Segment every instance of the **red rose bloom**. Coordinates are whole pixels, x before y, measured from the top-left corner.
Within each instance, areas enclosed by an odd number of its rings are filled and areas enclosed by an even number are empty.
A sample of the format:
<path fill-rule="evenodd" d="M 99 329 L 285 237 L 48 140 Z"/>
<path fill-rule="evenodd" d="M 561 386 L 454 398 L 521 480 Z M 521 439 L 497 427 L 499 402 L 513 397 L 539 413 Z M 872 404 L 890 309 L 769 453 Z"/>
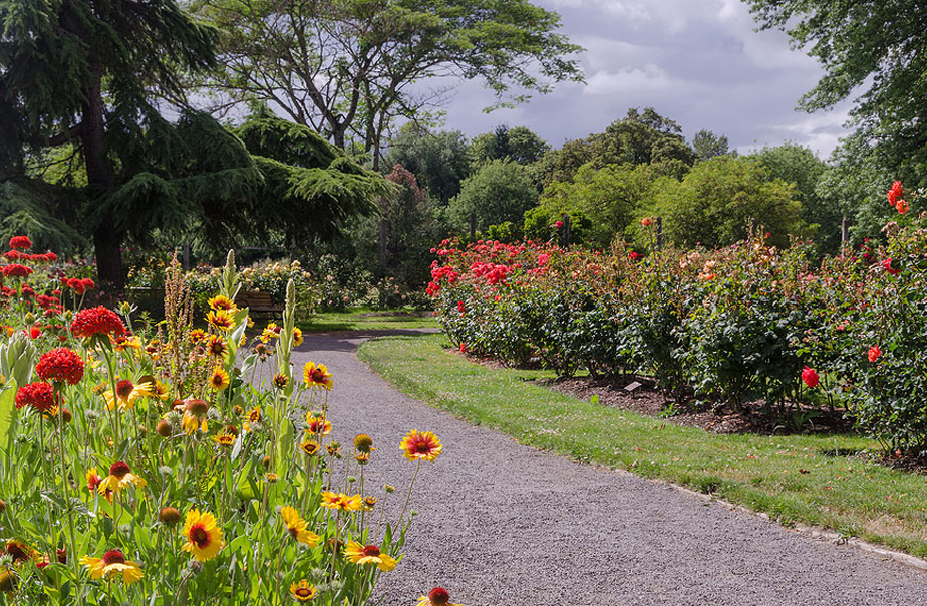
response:
<path fill-rule="evenodd" d="M 22 408 L 29 405 L 39 412 L 45 413 L 55 407 L 55 401 L 51 384 L 40 382 L 27 384 L 19 388 L 15 397 L 15 404 L 17 408 Z"/>
<path fill-rule="evenodd" d="M 883 268 L 891 275 L 896 275 L 901 272 L 901 268 L 899 267 L 897 262 L 894 262 L 893 258 L 887 258 L 882 263 Z"/>
<path fill-rule="evenodd" d="M 868 351 L 868 359 L 871 363 L 875 363 L 878 359 L 878 358 L 882 356 L 882 352 L 878 346 L 871 346 Z"/>
<path fill-rule="evenodd" d="M 32 269 L 26 266 L 19 264 L 10 264 L 5 266 L 4 265 L 2 272 L 5 277 L 25 277 L 33 273 Z"/>
<path fill-rule="evenodd" d="M 59 382 L 74 385 L 81 380 L 84 370 L 84 364 L 81 358 L 74 352 L 67 348 L 57 348 L 46 353 L 41 356 L 36 366 L 36 374 L 45 381 Z"/>
<path fill-rule="evenodd" d="M 817 372 L 813 369 L 806 366 L 803 371 L 801 375 L 802 381 L 810 388 L 814 388 L 818 386 L 820 382 L 819 376 Z"/>
<path fill-rule="evenodd" d="M 91 309 L 83 310 L 77 313 L 70 327 L 72 334 L 81 338 L 89 338 L 99 335 L 106 335 L 110 334 L 116 336 L 122 335 L 125 329 L 119 317 L 113 312 L 101 306 Z"/>
<path fill-rule="evenodd" d="M 465 302 L 461 300 L 460 299 L 457 303 L 457 309 L 459 313 L 465 313 Z"/>
<path fill-rule="evenodd" d="M 899 181 L 895 181 L 892 187 L 887 194 L 887 198 L 892 206 L 895 207 L 899 199 L 904 195 L 901 182 Z"/>
<path fill-rule="evenodd" d="M 31 240 L 26 236 L 21 235 L 12 237 L 9 243 L 10 248 L 17 249 L 29 249 L 32 245 Z"/>

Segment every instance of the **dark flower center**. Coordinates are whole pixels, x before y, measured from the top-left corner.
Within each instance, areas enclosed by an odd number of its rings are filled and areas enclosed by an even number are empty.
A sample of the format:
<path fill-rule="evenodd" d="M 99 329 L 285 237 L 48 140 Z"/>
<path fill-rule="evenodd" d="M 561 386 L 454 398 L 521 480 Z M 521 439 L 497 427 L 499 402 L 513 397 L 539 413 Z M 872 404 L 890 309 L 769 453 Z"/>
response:
<path fill-rule="evenodd" d="M 416 445 L 416 452 L 422 454 L 428 453 L 430 450 L 430 445 L 426 442 L 418 442 Z"/>
<path fill-rule="evenodd" d="M 377 546 L 373 545 L 368 545 L 364 547 L 363 552 L 365 556 L 376 557 L 380 555 L 380 550 Z"/>
<path fill-rule="evenodd" d="M 194 525 L 191 529 L 189 535 L 190 538 L 201 550 L 208 546 L 210 542 L 209 535 L 205 528 L 200 525 Z"/>
<path fill-rule="evenodd" d="M 106 565 L 117 564 L 124 564 L 126 561 L 124 554 L 118 550 L 110 550 L 105 553 L 102 558 L 102 562 Z"/>
<path fill-rule="evenodd" d="M 128 380 L 122 380 L 117 382 L 115 390 L 118 397 L 122 400 L 127 400 L 131 394 L 134 388 L 134 386 L 132 382 Z"/>
<path fill-rule="evenodd" d="M 116 461 L 110 468 L 109 475 L 116 477 L 117 479 L 121 479 L 131 471 L 128 465 L 122 461 Z"/>

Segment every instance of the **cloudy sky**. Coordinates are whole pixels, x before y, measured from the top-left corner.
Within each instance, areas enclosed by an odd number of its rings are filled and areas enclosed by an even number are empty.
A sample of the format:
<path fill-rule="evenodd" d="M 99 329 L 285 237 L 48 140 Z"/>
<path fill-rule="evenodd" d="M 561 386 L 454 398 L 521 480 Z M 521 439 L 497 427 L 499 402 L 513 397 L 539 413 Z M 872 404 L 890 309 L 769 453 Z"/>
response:
<path fill-rule="evenodd" d="M 703 128 L 728 137 L 731 146 L 742 153 L 768 145 L 775 146 L 791 141 L 814 149 L 822 159 L 827 159 L 845 132 L 846 104 L 830 112 L 807 113 L 795 109 L 800 96 L 816 84 L 822 73 L 816 61 L 799 50 L 791 50 L 788 37 L 780 31 L 758 32 L 745 4 L 739 0 L 535 0 L 536 4 L 558 12 L 562 18 L 562 33 L 586 49 L 580 56 L 587 84 L 560 83 L 552 94 L 535 96 L 531 101 L 516 108 L 484 113 L 480 111 L 494 100 L 476 81 L 462 84 L 448 101 L 445 128 L 461 130 L 470 137 L 502 124 L 528 126 L 557 148 L 566 140 L 602 131 L 609 123 L 624 116 L 628 108 L 650 106 L 680 124 L 687 139 Z"/>

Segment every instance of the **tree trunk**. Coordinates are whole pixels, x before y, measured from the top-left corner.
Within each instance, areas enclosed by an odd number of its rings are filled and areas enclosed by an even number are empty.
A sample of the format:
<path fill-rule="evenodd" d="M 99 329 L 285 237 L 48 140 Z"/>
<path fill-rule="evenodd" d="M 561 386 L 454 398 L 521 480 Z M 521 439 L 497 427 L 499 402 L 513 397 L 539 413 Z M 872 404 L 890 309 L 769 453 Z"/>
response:
<path fill-rule="evenodd" d="M 93 75 L 88 87 L 86 99 L 82 106 L 81 139 L 88 183 L 92 188 L 104 193 L 113 187 L 112 172 L 106 161 L 104 146 L 103 100 L 101 91 L 103 67 L 101 63 L 93 65 Z M 99 279 L 111 289 L 121 292 L 124 287 L 124 280 L 120 249 L 121 238 L 116 229 L 114 218 L 106 215 L 94 231 L 93 238 Z"/>

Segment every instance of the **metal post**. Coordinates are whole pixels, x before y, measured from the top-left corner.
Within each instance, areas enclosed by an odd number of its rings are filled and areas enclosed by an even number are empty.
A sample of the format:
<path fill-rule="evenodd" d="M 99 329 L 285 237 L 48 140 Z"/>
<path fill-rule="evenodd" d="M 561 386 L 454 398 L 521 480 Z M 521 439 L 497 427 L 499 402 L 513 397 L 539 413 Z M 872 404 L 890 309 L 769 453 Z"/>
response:
<path fill-rule="evenodd" d="M 562 241 L 562 245 L 564 248 L 569 247 L 571 238 L 571 223 L 569 214 L 563 213 L 563 224 Z"/>

